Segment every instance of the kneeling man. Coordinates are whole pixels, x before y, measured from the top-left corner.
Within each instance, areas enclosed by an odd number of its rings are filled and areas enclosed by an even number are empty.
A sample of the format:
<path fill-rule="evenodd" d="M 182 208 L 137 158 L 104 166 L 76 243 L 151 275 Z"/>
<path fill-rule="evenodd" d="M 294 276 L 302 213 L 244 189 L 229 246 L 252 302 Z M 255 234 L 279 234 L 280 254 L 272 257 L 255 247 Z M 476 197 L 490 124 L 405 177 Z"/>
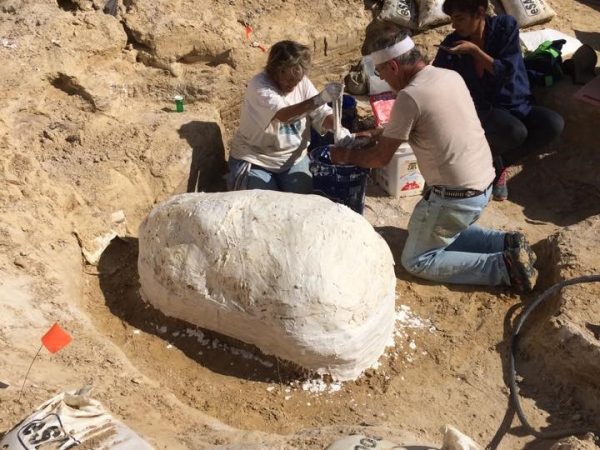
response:
<path fill-rule="evenodd" d="M 468 89 L 460 75 L 456 72 L 427 65 L 409 36 L 396 35 L 380 38 L 375 44 L 371 55 L 377 74 L 398 93 L 388 124 L 383 130 L 373 130 L 374 145 L 364 150 L 334 148 L 331 153 L 332 161 L 338 164 L 352 164 L 367 168 L 379 168 L 389 163 L 400 144 L 406 140 L 411 145 L 423 176 L 429 188 L 424 197 L 416 206 L 408 226 L 408 237 L 402 255 L 402 264 L 409 273 L 430 280 L 449 283 L 488 285 L 510 285 L 523 292 L 532 290 L 537 279 L 537 271 L 533 266 L 535 257 L 523 235 L 484 228 L 475 224 L 489 201 L 495 174 L 491 152 Z"/>

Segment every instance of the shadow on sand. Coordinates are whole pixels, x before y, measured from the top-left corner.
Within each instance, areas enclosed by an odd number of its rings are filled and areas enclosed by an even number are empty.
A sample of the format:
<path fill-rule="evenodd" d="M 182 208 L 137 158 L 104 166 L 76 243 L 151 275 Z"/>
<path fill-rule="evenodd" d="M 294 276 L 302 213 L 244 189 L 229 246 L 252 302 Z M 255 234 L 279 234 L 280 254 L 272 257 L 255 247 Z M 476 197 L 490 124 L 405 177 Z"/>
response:
<path fill-rule="evenodd" d="M 536 221 L 547 222 L 560 226 L 568 226 L 600 213 L 600 159 L 598 125 L 600 121 L 600 108 L 595 107 L 574 99 L 573 95 L 580 87 L 571 83 L 567 78 L 549 89 L 535 91 L 540 104 L 559 112 L 565 120 L 565 128 L 560 138 L 544 151 L 548 152 L 541 156 L 531 156 L 522 161 L 522 170 L 508 180 L 509 200 L 522 206 L 526 220 L 532 223 Z"/>
<path fill-rule="evenodd" d="M 157 336 L 181 350 L 185 355 L 213 372 L 242 379 L 267 382 L 274 380 L 283 383 L 298 379 L 304 373 L 301 369 L 292 364 L 264 354 L 253 346 L 215 332 L 199 328 L 184 321 L 166 316 L 143 301 L 139 292 L 140 288 L 137 266 L 138 250 L 138 240 L 134 238 L 121 239 L 115 238 L 103 253 L 98 266 L 100 288 L 103 293 L 106 304 L 112 314 L 135 328 Z M 189 329 L 202 333 L 203 338 L 199 339 L 182 332 Z M 170 330 L 180 330 L 176 337 Z M 168 333 L 160 332 L 164 326 Z"/>
<path fill-rule="evenodd" d="M 225 151 L 220 127 L 214 122 L 192 121 L 182 125 L 178 130 L 180 137 L 186 140 L 192 149 L 192 155 L 188 179 L 186 192 L 196 192 L 200 191 L 213 192 L 221 191 L 225 190 L 225 185 L 223 177 L 226 172 Z"/>

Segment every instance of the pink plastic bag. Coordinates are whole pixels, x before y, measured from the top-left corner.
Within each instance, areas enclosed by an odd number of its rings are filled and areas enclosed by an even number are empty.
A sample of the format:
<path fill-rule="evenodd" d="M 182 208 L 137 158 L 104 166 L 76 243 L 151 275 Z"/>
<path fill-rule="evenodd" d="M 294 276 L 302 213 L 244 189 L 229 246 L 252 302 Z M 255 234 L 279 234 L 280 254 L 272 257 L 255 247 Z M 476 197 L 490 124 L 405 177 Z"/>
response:
<path fill-rule="evenodd" d="M 370 103 L 375 119 L 377 127 L 384 125 L 389 122 L 389 118 L 391 113 L 391 110 L 396 98 L 396 94 L 392 92 L 386 92 L 370 96 Z"/>

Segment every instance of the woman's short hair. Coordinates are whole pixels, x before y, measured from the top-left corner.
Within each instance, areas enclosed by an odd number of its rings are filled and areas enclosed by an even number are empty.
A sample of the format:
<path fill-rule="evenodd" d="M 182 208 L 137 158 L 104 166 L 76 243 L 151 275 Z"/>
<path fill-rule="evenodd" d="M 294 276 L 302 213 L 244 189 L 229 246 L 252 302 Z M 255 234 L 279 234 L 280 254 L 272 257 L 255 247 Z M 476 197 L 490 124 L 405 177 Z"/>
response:
<path fill-rule="evenodd" d="M 310 68 L 311 62 L 311 53 L 309 47 L 293 41 L 285 40 L 276 43 L 270 49 L 265 70 L 271 78 L 275 77 L 283 71 L 297 71 L 303 75 L 307 73 Z"/>
<path fill-rule="evenodd" d="M 445 0 L 442 7 L 443 12 L 447 15 L 450 15 L 457 12 L 465 12 L 471 15 L 475 15 L 478 11 L 481 6 L 485 12 L 487 11 L 489 2 L 488 0 Z"/>

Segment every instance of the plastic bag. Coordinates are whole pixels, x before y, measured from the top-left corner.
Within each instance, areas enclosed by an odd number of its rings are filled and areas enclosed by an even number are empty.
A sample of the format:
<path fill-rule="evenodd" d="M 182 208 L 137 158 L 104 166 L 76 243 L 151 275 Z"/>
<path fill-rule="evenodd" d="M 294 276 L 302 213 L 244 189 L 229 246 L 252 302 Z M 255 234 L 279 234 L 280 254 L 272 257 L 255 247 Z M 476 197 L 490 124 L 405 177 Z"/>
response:
<path fill-rule="evenodd" d="M 363 57 L 363 63 L 368 80 L 369 95 L 376 95 L 385 92 L 392 92 L 392 88 L 386 81 L 381 79 L 378 75 L 375 75 L 375 67 L 369 55 Z"/>
<path fill-rule="evenodd" d="M 396 99 L 396 94 L 393 92 L 383 92 L 383 93 L 372 95 L 370 97 L 370 103 L 375 120 L 376 127 L 383 126 L 389 122 L 390 114 Z"/>
<path fill-rule="evenodd" d="M 344 80 L 344 84 L 346 89 L 349 94 L 356 95 L 364 95 L 368 93 L 369 86 L 368 85 L 368 75 L 365 70 L 362 60 L 357 64 L 350 67 L 349 73 L 345 76 Z"/>

